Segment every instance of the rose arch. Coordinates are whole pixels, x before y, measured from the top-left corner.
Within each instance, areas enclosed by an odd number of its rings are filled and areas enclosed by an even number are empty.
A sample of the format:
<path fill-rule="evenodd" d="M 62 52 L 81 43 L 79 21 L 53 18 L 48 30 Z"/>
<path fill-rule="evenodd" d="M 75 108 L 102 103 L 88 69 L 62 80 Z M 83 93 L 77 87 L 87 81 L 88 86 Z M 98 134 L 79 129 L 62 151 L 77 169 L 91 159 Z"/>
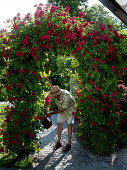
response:
<path fill-rule="evenodd" d="M 76 115 L 80 120 L 82 122 L 87 122 L 87 126 L 85 127 L 86 133 L 83 137 L 79 131 L 79 135 L 82 139 L 87 141 L 87 137 L 92 129 L 99 129 L 103 132 L 106 132 L 109 128 L 113 135 L 121 133 L 118 128 L 120 117 L 117 113 L 120 109 L 118 102 L 118 100 L 122 94 L 122 90 L 117 88 L 118 79 L 120 79 L 125 72 L 124 56 L 123 54 L 124 50 L 121 41 L 124 38 L 123 35 L 119 35 L 117 31 L 113 30 L 111 25 L 104 26 L 103 24 L 99 23 L 88 22 L 83 19 L 83 13 L 81 12 L 77 18 L 75 17 L 70 18 L 69 13 L 69 8 L 67 7 L 64 9 L 48 5 L 43 9 L 40 3 L 33 17 L 28 13 L 22 20 L 18 14 L 12 21 L 12 31 L 9 36 L 3 39 L 3 44 L 0 53 L 5 66 L 6 71 L 3 75 L 4 84 L 0 87 L 6 89 L 8 97 L 7 98 L 11 105 L 12 106 L 5 109 L 6 119 L 3 123 L 3 129 L 1 133 L 3 137 L 1 145 L 4 151 L 8 151 L 12 153 L 21 154 L 22 152 L 26 153 L 38 147 L 38 139 L 36 135 L 41 128 L 39 125 L 39 121 L 43 119 L 49 108 L 49 97 L 47 97 L 45 92 L 49 90 L 50 84 L 48 77 L 50 73 L 50 59 L 52 56 L 57 57 L 60 55 L 73 56 L 74 59 L 72 63 L 73 68 L 76 72 L 78 85 L 75 92 L 76 96 L 75 98 L 77 103 Z"/>

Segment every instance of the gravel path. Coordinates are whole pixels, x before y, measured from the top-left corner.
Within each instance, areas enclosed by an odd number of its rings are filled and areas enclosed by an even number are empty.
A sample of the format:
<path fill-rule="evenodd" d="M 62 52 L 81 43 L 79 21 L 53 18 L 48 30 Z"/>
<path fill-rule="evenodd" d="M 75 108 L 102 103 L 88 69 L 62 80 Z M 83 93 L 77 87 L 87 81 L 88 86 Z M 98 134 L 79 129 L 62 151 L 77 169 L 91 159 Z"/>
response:
<path fill-rule="evenodd" d="M 62 152 L 62 148 L 61 148 L 56 151 L 53 150 L 53 147 L 57 139 L 57 125 L 56 121 L 57 117 L 58 116 L 54 115 L 52 117 L 53 122 L 53 126 L 48 130 L 46 130 L 42 133 L 38 134 L 41 136 L 41 142 L 42 142 L 41 146 L 42 150 L 40 151 L 39 155 L 36 155 L 38 158 L 34 164 L 33 162 L 33 168 L 30 169 L 41 170 L 127 170 L 127 149 L 123 149 L 113 153 L 111 156 L 101 157 L 95 155 L 88 150 L 83 147 L 77 140 L 73 133 L 72 138 L 72 147 L 70 151 L 66 153 Z M 62 136 L 62 142 L 63 146 L 66 144 L 67 140 L 67 131 L 66 122 L 64 125 Z"/>

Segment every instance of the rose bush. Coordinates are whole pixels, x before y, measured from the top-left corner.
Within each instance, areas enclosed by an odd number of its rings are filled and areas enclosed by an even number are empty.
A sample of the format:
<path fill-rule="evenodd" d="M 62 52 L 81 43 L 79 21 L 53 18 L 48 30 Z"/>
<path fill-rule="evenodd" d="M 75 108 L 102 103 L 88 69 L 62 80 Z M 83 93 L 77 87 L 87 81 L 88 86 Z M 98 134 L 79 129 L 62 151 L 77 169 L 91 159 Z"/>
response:
<path fill-rule="evenodd" d="M 93 137 L 93 132 L 98 131 L 96 132 L 106 133 L 112 135 L 116 141 L 124 140 L 125 144 L 127 140 L 126 133 L 121 130 L 121 127 L 123 123 L 122 119 L 121 109 L 119 104 L 119 100 L 122 96 L 124 92 L 122 89 L 118 88 L 117 84 L 119 79 L 121 79 L 125 75 L 127 70 L 126 61 L 125 47 L 122 40 L 124 37 L 123 35 L 119 35 L 117 31 L 113 30 L 111 25 L 104 26 L 100 22 L 98 25 L 98 29 L 94 30 L 90 30 L 86 35 L 85 44 L 86 44 L 83 52 L 79 55 L 76 54 L 78 61 L 75 60 L 72 65 L 74 66 L 78 73 L 77 80 L 78 84 L 76 94 L 75 92 L 77 104 L 76 115 L 79 119 L 80 128 L 81 132 L 76 133 L 80 138 L 89 143 L 96 143 L 99 141 L 91 141 Z M 105 146 L 104 144 L 102 149 L 103 151 Z M 111 154 L 113 150 L 109 153 Z"/>
<path fill-rule="evenodd" d="M 99 23 L 98 30 L 94 30 L 94 22 L 87 23 L 83 18 L 83 13 L 79 13 L 79 17 L 69 17 L 69 8 L 62 9 L 55 6 L 46 5 L 46 8 L 39 4 L 34 15 L 27 14 L 24 18 L 20 18 L 20 13 L 11 21 L 12 31 L 8 39 L 4 39 L 0 53 L 0 57 L 4 60 L 4 64 L 6 68 L 6 73 L 2 75 L 5 79 L 4 85 L 1 87 L 6 89 L 8 95 L 7 99 L 10 103 L 12 105 L 10 109 L 6 111 L 6 119 L 3 123 L 4 128 L 1 132 L 3 138 L 1 144 L 0 151 L 8 151 L 21 156 L 22 153 L 28 153 L 35 148 L 34 147 L 38 140 L 37 133 L 40 128 L 39 121 L 43 119 L 48 110 L 49 98 L 45 98 L 45 91 L 50 88 L 50 83 L 48 81 L 48 77 L 51 63 L 50 60 L 53 54 L 56 58 L 59 55 L 73 55 L 75 59 L 73 66 L 79 75 L 79 80 L 78 80 L 80 89 L 77 92 L 76 102 L 77 100 L 77 116 L 86 121 L 87 121 L 87 127 L 86 132 L 89 132 L 93 128 L 102 128 L 102 130 L 112 127 L 111 129 L 114 135 L 117 132 L 116 127 L 117 112 L 119 109 L 117 102 L 122 92 L 117 89 L 117 82 L 119 78 L 125 70 L 124 67 L 123 47 L 121 43 L 122 35 L 118 35 L 117 31 L 114 31 L 110 25 L 106 27 Z"/>

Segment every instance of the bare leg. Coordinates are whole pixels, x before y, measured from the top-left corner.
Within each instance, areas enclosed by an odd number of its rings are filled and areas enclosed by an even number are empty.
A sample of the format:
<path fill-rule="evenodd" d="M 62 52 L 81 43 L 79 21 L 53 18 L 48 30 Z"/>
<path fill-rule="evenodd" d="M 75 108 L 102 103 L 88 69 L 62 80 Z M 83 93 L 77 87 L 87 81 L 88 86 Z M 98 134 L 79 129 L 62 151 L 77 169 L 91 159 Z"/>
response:
<path fill-rule="evenodd" d="M 71 145 L 71 141 L 72 133 L 72 124 L 67 124 L 68 128 L 68 144 Z"/>
<path fill-rule="evenodd" d="M 58 140 L 56 141 L 61 142 L 61 136 L 63 128 L 63 123 L 57 123 L 57 130 Z"/>

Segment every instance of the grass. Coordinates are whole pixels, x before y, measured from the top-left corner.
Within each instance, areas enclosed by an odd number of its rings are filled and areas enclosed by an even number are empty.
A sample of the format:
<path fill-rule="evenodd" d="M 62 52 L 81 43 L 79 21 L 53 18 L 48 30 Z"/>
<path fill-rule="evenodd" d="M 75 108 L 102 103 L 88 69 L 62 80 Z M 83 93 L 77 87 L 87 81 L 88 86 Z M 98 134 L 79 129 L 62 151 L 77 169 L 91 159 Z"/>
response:
<path fill-rule="evenodd" d="M 32 164 L 32 158 L 30 157 L 26 157 L 21 160 L 16 160 L 16 156 L 15 156 L 11 154 L 10 155 L 7 153 L 4 153 L 0 154 L 0 167 L 13 168 L 30 168 Z M 0 124 L 1 125 L 4 120 L 5 115 L 3 114 L 3 110 L 5 106 L 4 104 L 0 104 Z M 0 140 L 2 139 L 2 135 L 0 135 Z M 0 130 L 2 127 L 0 126 Z"/>

